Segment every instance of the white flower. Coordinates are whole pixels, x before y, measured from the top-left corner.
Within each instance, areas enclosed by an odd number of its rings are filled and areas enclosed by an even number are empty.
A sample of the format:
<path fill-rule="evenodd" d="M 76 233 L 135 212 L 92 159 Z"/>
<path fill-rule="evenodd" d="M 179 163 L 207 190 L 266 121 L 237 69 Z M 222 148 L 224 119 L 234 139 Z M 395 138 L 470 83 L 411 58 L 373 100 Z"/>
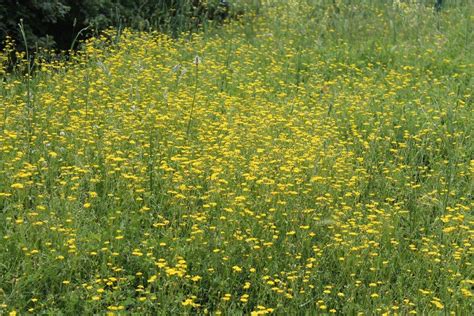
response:
<path fill-rule="evenodd" d="M 201 63 L 201 59 L 197 54 L 194 59 L 194 63 L 196 66 L 200 64 Z"/>
<path fill-rule="evenodd" d="M 177 72 L 181 67 L 181 64 L 176 64 L 178 65 L 175 65 L 172 69 L 173 72 Z"/>

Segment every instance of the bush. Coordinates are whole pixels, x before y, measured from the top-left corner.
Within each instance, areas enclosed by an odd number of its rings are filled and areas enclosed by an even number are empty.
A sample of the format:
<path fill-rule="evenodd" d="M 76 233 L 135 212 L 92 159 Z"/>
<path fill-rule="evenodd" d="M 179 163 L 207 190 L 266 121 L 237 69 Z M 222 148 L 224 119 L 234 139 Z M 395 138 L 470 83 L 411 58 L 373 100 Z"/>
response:
<path fill-rule="evenodd" d="M 69 49 L 79 31 L 89 25 L 88 34 L 99 31 L 107 27 L 130 27 L 141 30 L 155 29 L 176 34 L 182 31 L 195 28 L 206 19 L 222 19 L 227 15 L 228 5 L 226 1 L 218 0 L 159 0 L 155 1 L 143 0 L 86 0 L 82 1 L 66 0 L 27 0 L 23 1 L 7 0 L 0 3 L 0 43 L 4 42 L 7 36 L 13 38 L 22 49 L 21 35 L 17 26 L 21 18 L 24 22 L 26 35 L 29 47 L 37 46 L 46 48 Z"/>

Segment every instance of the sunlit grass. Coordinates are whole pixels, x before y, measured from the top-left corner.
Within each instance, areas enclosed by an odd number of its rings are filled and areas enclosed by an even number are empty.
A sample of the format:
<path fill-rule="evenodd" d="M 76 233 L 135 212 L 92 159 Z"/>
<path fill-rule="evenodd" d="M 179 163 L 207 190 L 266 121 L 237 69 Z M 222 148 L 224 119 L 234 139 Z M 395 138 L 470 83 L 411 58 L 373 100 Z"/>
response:
<path fill-rule="evenodd" d="M 259 17 L 245 16 L 222 27 L 174 40 L 162 34 L 125 31 L 119 36 L 111 31 L 91 40 L 68 62 L 37 63 L 29 93 L 26 77 L 5 74 L 0 92 L 0 313 L 153 313 L 294 314 L 298 312 L 356 314 L 469 314 L 473 301 L 473 123 L 472 99 L 473 50 L 471 30 L 472 7 L 460 1 L 436 14 L 431 6 L 404 2 L 388 6 L 372 0 L 355 4 L 309 1 L 268 1 L 261 7 Z"/>

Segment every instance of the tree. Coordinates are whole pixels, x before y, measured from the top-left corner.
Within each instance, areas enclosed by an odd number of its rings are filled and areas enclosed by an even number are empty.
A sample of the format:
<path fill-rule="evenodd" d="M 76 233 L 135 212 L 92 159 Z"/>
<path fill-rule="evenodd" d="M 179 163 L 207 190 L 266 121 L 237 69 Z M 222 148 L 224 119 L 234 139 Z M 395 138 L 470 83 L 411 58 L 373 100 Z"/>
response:
<path fill-rule="evenodd" d="M 62 49 L 69 49 L 78 32 L 86 26 L 90 26 L 89 35 L 94 30 L 101 30 L 109 26 L 122 27 L 126 26 L 142 30 L 149 29 L 156 29 L 176 34 L 194 27 L 205 19 L 210 18 L 222 19 L 227 14 L 228 2 L 220 0 L 210 0 L 206 1 L 196 0 L 87 0 L 80 1 L 70 0 L 5 0 L 0 3 L 0 43 L 3 43 L 7 36 L 11 37 L 17 42 L 19 49 L 23 47 L 18 26 L 19 20 L 23 19 L 29 47 L 42 47 Z"/>

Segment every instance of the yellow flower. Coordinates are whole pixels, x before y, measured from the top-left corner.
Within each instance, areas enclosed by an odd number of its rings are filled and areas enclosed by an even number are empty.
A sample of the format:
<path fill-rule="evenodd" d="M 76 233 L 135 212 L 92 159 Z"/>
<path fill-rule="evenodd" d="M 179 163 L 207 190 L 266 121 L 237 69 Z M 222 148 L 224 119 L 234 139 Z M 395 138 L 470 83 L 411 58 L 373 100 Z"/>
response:
<path fill-rule="evenodd" d="M 202 279 L 202 277 L 198 275 L 194 276 L 190 279 L 195 282 L 196 282 Z"/>
<path fill-rule="evenodd" d="M 222 299 L 222 300 L 227 301 L 229 301 L 231 298 L 231 294 L 227 294 L 229 293 L 225 294 L 223 298 Z"/>
<path fill-rule="evenodd" d="M 467 289 L 463 288 L 462 287 L 461 292 L 464 295 L 462 296 L 468 297 L 472 297 L 473 295 L 471 291 Z"/>
<path fill-rule="evenodd" d="M 440 301 L 436 300 L 432 300 L 431 302 L 434 306 L 435 304 L 435 307 L 439 309 L 443 309 L 444 307 L 444 306 Z"/>

